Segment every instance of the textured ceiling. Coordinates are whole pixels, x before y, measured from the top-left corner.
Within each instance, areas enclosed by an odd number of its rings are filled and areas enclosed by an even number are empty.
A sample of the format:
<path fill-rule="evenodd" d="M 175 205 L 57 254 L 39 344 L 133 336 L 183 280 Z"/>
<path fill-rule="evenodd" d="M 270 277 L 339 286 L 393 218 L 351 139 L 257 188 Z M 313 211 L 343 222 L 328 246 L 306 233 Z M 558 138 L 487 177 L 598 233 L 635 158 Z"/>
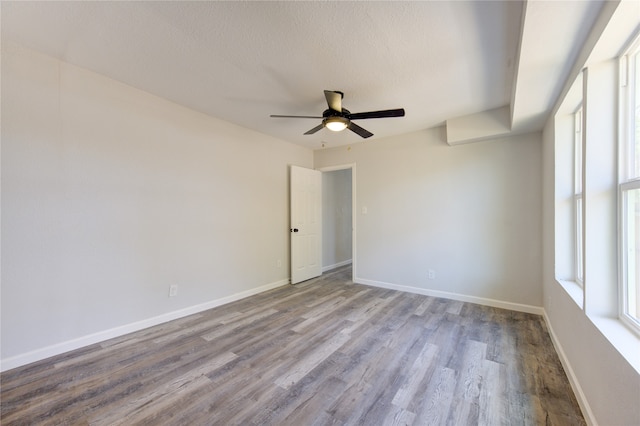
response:
<path fill-rule="evenodd" d="M 572 49 L 589 28 L 600 7 L 599 2 L 553 2 L 566 8 L 562 14 L 551 13 L 537 25 L 522 26 L 527 4 L 518 1 L 388 2 L 20 2 L 2 1 L 2 40 L 11 40 L 210 115 L 282 139 L 315 149 L 325 143 L 328 147 L 363 141 L 351 132 L 334 133 L 325 129 L 308 137 L 302 133 L 318 124 L 320 120 L 271 118 L 269 114 L 320 115 L 326 107 L 323 89 L 344 91 L 343 106 L 353 112 L 405 107 L 406 117 L 357 121 L 361 125 L 375 134 L 374 138 L 406 133 L 442 124 L 449 119 L 501 107 L 526 98 L 521 89 L 515 97 L 516 72 L 526 72 L 528 83 L 534 88 L 535 79 L 549 81 L 549 67 L 540 69 L 546 50 L 553 51 L 553 46 L 527 47 L 536 43 L 535 31 L 563 28 L 571 33 L 564 52 L 555 52 L 561 63 L 553 64 L 557 77 L 571 66 L 566 50 Z M 540 108 L 549 108 L 556 87 L 535 95 L 545 97 Z M 526 71 L 522 68 L 524 54 L 537 58 Z M 523 27 L 528 31 L 529 45 L 521 45 Z"/>

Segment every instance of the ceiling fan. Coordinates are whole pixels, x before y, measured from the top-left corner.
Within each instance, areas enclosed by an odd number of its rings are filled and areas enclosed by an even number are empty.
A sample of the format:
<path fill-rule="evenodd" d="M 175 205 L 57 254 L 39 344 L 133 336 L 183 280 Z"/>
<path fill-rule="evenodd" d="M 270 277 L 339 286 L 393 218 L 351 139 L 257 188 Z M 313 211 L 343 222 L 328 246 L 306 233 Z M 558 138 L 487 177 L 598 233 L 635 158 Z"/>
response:
<path fill-rule="evenodd" d="M 346 109 L 342 108 L 342 99 L 345 93 L 338 91 L 323 90 L 329 108 L 323 112 L 322 116 L 303 116 L 281 115 L 272 115 L 269 117 L 278 118 L 299 118 L 322 119 L 322 123 L 303 134 L 308 135 L 313 134 L 325 127 L 333 131 L 341 131 L 347 128 L 363 138 L 373 137 L 372 133 L 352 122 L 352 120 L 356 120 L 376 118 L 398 117 L 402 117 L 406 114 L 403 108 L 386 110 L 356 113 L 352 113 Z"/>

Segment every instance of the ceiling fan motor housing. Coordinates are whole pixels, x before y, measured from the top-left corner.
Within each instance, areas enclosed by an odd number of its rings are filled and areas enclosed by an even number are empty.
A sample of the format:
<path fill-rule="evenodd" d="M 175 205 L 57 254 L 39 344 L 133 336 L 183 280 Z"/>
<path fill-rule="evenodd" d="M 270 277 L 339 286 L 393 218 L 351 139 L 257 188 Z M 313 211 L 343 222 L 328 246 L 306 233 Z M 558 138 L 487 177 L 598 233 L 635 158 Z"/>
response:
<path fill-rule="evenodd" d="M 332 109 L 328 109 L 323 112 L 323 117 L 348 117 L 350 113 L 351 112 L 344 108 L 343 107 L 342 111 L 337 111 Z"/>

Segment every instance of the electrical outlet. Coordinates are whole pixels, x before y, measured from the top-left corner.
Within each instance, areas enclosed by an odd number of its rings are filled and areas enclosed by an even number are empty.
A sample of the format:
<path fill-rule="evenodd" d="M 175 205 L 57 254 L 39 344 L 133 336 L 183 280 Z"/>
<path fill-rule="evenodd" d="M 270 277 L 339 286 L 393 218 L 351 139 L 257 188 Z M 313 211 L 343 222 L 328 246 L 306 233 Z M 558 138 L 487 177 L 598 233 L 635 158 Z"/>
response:
<path fill-rule="evenodd" d="M 436 275 L 435 270 L 431 269 L 429 269 L 428 272 L 428 279 L 432 280 L 436 278 Z"/>
<path fill-rule="evenodd" d="M 280 268 L 282 267 L 282 262 L 279 258 L 277 261 L 277 267 Z"/>
<path fill-rule="evenodd" d="M 177 296 L 178 292 L 178 285 L 170 285 L 169 292 L 169 297 L 173 297 Z"/>

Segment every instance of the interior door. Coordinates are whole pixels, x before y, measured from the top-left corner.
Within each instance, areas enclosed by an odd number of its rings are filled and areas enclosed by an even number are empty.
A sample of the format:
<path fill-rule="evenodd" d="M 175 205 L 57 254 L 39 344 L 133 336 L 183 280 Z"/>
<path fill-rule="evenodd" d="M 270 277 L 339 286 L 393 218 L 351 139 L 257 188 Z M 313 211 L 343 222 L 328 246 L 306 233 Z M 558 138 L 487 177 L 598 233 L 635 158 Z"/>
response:
<path fill-rule="evenodd" d="M 291 224 L 290 230 L 291 250 L 291 279 L 292 285 L 321 275 L 322 271 L 322 222 L 321 218 L 322 188 L 322 172 L 295 166 L 291 166 L 290 192 Z"/>

